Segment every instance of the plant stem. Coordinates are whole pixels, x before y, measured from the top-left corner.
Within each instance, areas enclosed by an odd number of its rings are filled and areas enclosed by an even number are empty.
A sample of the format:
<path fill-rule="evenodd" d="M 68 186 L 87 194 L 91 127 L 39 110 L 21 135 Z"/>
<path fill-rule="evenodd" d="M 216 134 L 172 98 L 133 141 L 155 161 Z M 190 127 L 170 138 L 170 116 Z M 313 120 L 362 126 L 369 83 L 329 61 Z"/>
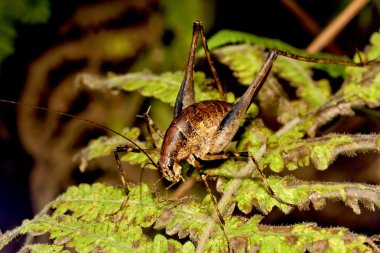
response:
<path fill-rule="evenodd" d="M 367 0 L 353 0 L 339 15 L 339 16 L 332 21 L 314 40 L 307 48 L 306 51 L 310 53 L 314 53 L 319 51 L 328 45 L 332 41 L 333 41 L 340 32 L 356 15 L 369 1 Z"/>

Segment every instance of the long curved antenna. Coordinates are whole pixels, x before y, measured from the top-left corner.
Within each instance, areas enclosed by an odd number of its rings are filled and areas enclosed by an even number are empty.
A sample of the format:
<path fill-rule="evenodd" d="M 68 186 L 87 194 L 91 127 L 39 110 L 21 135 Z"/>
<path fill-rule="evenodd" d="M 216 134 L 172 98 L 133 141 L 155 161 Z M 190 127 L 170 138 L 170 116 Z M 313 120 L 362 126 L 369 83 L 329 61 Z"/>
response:
<path fill-rule="evenodd" d="M 147 166 L 152 164 L 153 165 L 152 163 L 146 163 L 142 168 L 140 173 L 140 177 L 139 178 L 141 184 L 143 179 L 143 174 Z"/>
<path fill-rule="evenodd" d="M 44 107 L 33 105 L 31 104 L 18 102 L 4 99 L 0 99 L 0 102 L 22 106 L 28 107 L 40 110 L 54 113 L 67 117 L 73 118 L 89 123 L 93 125 L 101 128 L 119 136 L 123 138 L 131 143 L 149 159 L 154 166 L 158 169 L 158 166 L 153 160 L 145 151 L 145 150 L 140 147 L 137 143 L 128 138 L 122 134 L 97 122 L 84 118 L 74 115 L 66 113 L 53 109 L 49 109 Z"/>

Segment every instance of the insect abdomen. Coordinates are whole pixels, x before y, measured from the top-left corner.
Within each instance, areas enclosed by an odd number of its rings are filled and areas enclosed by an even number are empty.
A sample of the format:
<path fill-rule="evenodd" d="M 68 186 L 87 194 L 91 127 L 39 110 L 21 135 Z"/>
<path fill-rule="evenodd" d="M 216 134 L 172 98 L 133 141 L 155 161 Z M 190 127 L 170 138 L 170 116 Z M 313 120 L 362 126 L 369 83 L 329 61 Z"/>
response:
<path fill-rule="evenodd" d="M 197 156 L 208 153 L 212 143 L 215 134 L 220 124 L 224 117 L 232 107 L 232 104 L 221 101 L 211 100 L 192 104 L 184 109 L 172 122 L 165 134 L 164 140 L 162 146 L 161 155 L 167 156 L 177 161 L 185 160 L 190 154 Z"/>

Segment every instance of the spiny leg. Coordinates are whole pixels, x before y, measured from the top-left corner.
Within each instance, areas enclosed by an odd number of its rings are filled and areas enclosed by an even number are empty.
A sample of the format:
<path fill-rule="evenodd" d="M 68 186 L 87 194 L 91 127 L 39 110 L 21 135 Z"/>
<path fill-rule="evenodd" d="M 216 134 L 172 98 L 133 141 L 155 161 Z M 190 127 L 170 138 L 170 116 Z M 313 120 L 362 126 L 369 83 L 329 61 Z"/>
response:
<path fill-rule="evenodd" d="M 124 191 L 125 193 L 123 197 L 123 201 L 121 205 L 118 210 L 108 216 L 112 216 L 121 211 L 124 209 L 128 200 L 128 196 L 129 190 L 127 184 L 127 180 L 126 175 L 123 169 L 120 158 L 119 153 L 122 152 L 132 152 L 133 150 L 137 151 L 133 148 L 131 148 L 127 146 L 122 146 L 124 147 L 116 147 L 114 150 L 114 157 L 117 164 L 118 171 L 123 185 Z"/>
<path fill-rule="evenodd" d="M 221 224 L 222 229 L 225 237 L 228 249 L 228 252 L 231 252 L 230 247 L 230 243 L 227 234 L 226 230 L 225 221 L 218 207 L 216 199 L 214 195 L 211 191 L 211 190 L 207 181 L 207 177 L 203 172 L 199 163 L 195 158 L 195 157 L 191 155 L 188 159 L 187 161 L 193 166 L 196 168 L 199 174 L 202 181 L 206 187 L 208 194 L 210 195 L 211 201 L 213 204 L 216 211 L 216 213 Z"/>
<path fill-rule="evenodd" d="M 205 37 L 203 25 L 200 21 L 194 21 L 194 23 L 197 23 L 200 27 L 201 39 L 203 47 L 205 52 L 206 58 L 208 63 L 214 79 L 216 83 L 218 91 L 220 95 L 222 101 L 226 101 L 225 92 L 225 90 L 222 85 L 215 68 L 214 66 L 210 52 L 208 48 L 207 41 L 206 37 Z"/>
<path fill-rule="evenodd" d="M 252 101 L 257 95 L 267 78 L 275 61 L 279 55 L 289 58 L 302 61 L 317 63 L 339 64 L 349 66 L 354 66 L 358 67 L 367 66 L 373 64 L 373 61 L 355 63 L 351 61 L 317 58 L 307 56 L 303 56 L 285 52 L 278 50 L 271 50 L 268 55 L 266 60 L 255 77 L 252 83 L 240 99 L 231 109 L 223 119 L 219 126 L 217 133 L 210 151 L 212 153 L 218 153 L 223 151 L 227 143 L 231 141 L 238 129 L 242 120 Z"/>
<path fill-rule="evenodd" d="M 155 123 L 149 115 L 149 112 L 151 107 L 149 106 L 148 110 L 141 115 L 137 115 L 136 117 L 138 117 L 143 118 L 147 125 L 147 129 L 150 139 L 151 137 L 152 143 L 154 148 L 157 148 L 156 141 L 153 134 L 151 130 L 152 127 L 154 130 L 159 136 L 161 140 L 163 139 L 163 135 Z"/>
<path fill-rule="evenodd" d="M 374 61 L 363 61 L 360 57 L 360 53 L 359 56 L 360 62 L 358 63 L 351 61 L 337 59 L 319 58 L 308 56 L 298 55 L 279 50 L 273 50 L 269 53 L 274 53 L 276 56 L 279 55 L 289 58 L 301 61 L 316 63 L 331 64 L 335 64 L 348 66 L 361 67 L 368 66 L 374 63 Z"/>
<path fill-rule="evenodd" d="M 237 153 L 229 152 L 225 152 L 227 153 L 211 154 L 207 154 L 200 159 L 205 160 L 216 160 L 234 158 L 246 157 L 251 159 L 255 166 L 257 171 L 258 171 L 263 182 L 265 187 L 273 198 L 277 200 L 280 203 L 285 204 L 292 207 L 296 207 L 297 205 L 283 200 L 274 192 L 267 179 L 267 178 L 261 169 L 258 163 L 254 157 L 250 152 L 235 152 Z"/>
<path fill-rule="evenodd" d="M 194 76 L 195 56 L 197 45 L 198 37 L 201 33 L 201 38 L 207 61 L 212 73 L 222 100 L 225 100 L 224 91 L 211 58 L 211 55 L 208 49 L 207 42 L 204 33 L 203 26 L 202 22 L 198 21 L 194 21 L 193 26 L 193 31 L 191 44 L 188 59 L 184 78 L 182 82 L 181 86 L 176 99 L 174 109 L 174 117 L 175 119 L 182 110 L 195 102 L 194 87 Z"/>
<path fill-rule="evenodd" d="M 142 152 L 147 155 L 147 152 L 154 152 L 157 150 L 145 150 L 145 151 L 140 149 L 127 146 L 123 146 L 119 147 L 114 148 L 114 157 L 117 164 L 118 169 L 119 173 L 123 186 L 125 194 L 124 193 L 123 201 L 121 205 L 118 210 L 108 216 L 112 216 L 121 211 L 124 209 L 128 200 L 128 195 L 129 191 L 127 183 L 127 178 L 123 168 L 122 165 L 120 158 L 119 153 L 124 152 L 133 152 L 138 153 Z M 146 163 L 142 169 L 140 176 L 140 181 L 142 181 L 142 174 L 147 166 L 152 164 L 155 165 L 152 163 Z"/>

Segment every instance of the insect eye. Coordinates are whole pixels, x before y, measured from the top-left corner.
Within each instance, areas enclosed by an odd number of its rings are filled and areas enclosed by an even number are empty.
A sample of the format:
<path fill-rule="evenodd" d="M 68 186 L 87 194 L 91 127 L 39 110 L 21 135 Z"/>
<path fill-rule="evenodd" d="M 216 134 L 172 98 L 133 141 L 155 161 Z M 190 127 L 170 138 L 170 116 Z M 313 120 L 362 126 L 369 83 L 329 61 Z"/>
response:
<path fill-rule="evenodd" d="M 175 164 L 174 160 L 168 157 L 163 157 L 163 155 L 158 163 L 158 168 L 161 171 L 166 171 L 164 172 L 171 171 L 173 170 L 174 162 Z"/>
<path fill-rule="evenodd" d="M 174 160 L 173 159 L 169 159 L 168 165 L 168 169 L 171 170 L 173 170 Z"/>

